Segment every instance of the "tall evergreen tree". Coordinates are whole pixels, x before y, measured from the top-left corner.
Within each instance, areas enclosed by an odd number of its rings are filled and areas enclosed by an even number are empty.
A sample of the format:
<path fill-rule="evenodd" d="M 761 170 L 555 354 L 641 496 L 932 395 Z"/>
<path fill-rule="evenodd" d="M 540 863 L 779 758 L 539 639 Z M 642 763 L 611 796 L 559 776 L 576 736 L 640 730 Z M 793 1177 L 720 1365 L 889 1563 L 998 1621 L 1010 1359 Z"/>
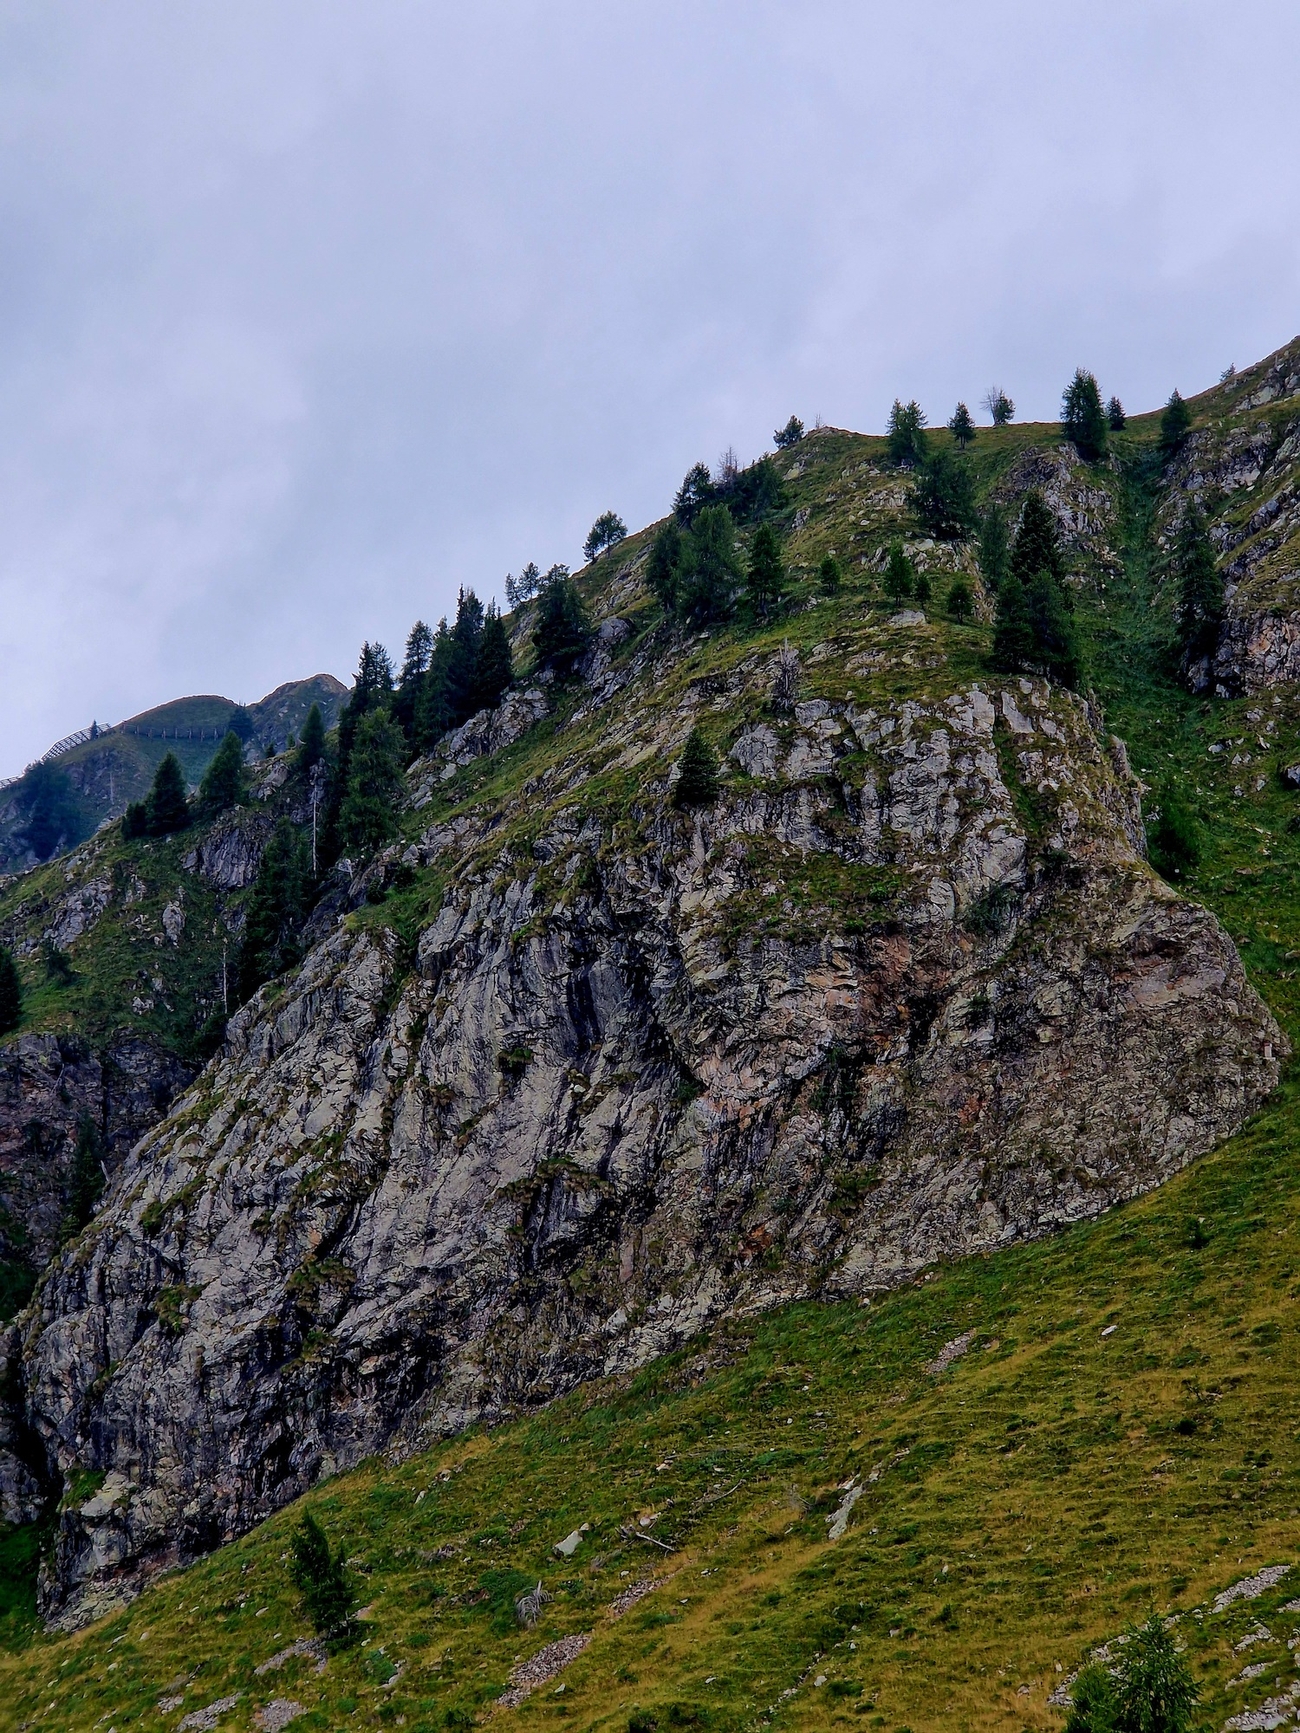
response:
<path fill-rule="evenodd" d="M 821 561 L 818 571 L 819 578 L 824 592 L 829 595 L 835 595 L 841 587 L 842 571 L 838 559 L 832 554 L 827 554 Z"/>
<path fill-rule="evenodd" d="M 716 801 L 719 790 L 719 777 L 717 761 L 705 737 L 698 728 L 693 728 L 687 740 L 680 765 L 680 771 L 673 793 L 673 804 L 680 809 L 711 805 Z"/>
<path fill-rule="evenodd" d="M 456 618 L 451 630 L 451 645 L 446 667 L 447 701 L 450 709 L 452 726 L 457 726 L 468 718 L 474 711 L 474 679 L 479 643 L 485 615 L 484 606 L 472 589 L 466 590 L 462 587 L 459 592 Z"/>
<path fill-rule="evenodd" d="M 1194 502 L 1189 502 L 1182 514 L 1174 551 L 1174 567 L 1178 584 L 1177 621 L 1178 638 L 1185 664 L 1214 652 L 1216 647 L 1224 609 L 1224 587 L 1204 516 Z"/>
<path fill-rule="evenodd" d="M 316 1519 L 308 1511 L 291 1537 L 293 1559 L 290 1567 L 291 1579 L 302 1595 L 304 1609 L 317 1632 L 331 1647 L 340 1647 L 355 1638 L 358 1629 L 353 1618 L 356 1597 L 345 1572 L 341 1552 L 332 1552 L 328 1539 Z"/>
<path fill-rule="evenodd" d="M 946 604 L 948 614 L 960 624 L 964 624 L 973 614 L 973 597 L 969 586 L 963 579 L 956 579 L 950 587 Z"/>
<path fill-rule="evenodd" d="M 1082 661 L 1078 638 L 1072 614 L 1066 605 L 1061 585 L 1047 572 L 1039 571 L 1030 582 L 1026 595 L 1033 639 L 1033 658 L 1036 665 L 1050 677 L 1072 688 L 1078 688 L 1082 675 Z"/>
<path fill-rule="evenodd" d="M 472 691 L 472 706 L 475 711 L 496 706 L 513 681 L 513 667 L 510 643 L 503 620 L 494 601 L 488 605 L 477 646 Z"/>
<path fill-rule="evenodd" d="M 1181 446 L 1191 427 L 1191 415 L 1186 403 L 1176 388 L 1172 393 L 1162 414 L 1160 428 L 1160 441 L 1161 449 L 1166 458 L 1172 456 Z"/>
<path fill-rule="evenodd" d="M 418 752 L 427 752 L 458 720 L 452 704 L 450 671 L 457 652 L 446 619 L 441 618 L 435 633 L 429 669 L 425 676 L 416 710 L 414 743 Z"/>
<path fill-rule="evenodd" d="M 674 499 L 673 510 L 677 521 L 685 528 L 691 527 L 698 513 L 713 500 L 715 492 L 707 465 L 697 462 L 687 473 Z"/>
<path fill-rule="evenodd" d="M 1108 425 L 1096 377 L 1080 367 L 1065 390 L 1062 401 L 1061 428 L 1063 437 L 1073 442 L 1084 461 L 1095 462 L 1104 455 L 1107 447 Z"/>
<path fill-rule="evenodd" d="M 431 659 L 433 646 L 433 634 L 425 622 L 417 620 L 408 635 L 402 667 L 392 705 L 392 712 L 412 747 L 416 746 L 416 718 Z"/>
<path fill-rule="evenodd" d="M 562 680 L 570 676 L 585 653 L 591 640 L 592 630 L 587 610 L 565 567 L 557 565 L 548 573 L 546 584 L 541 593 L 537 620 L 533 634 L 533 645 L 539 664 L 553 669 L 557 677 Z"/>
<path fill-rule="evenodd" d="M 964 451 L 976 436 L 975 426 L 965 403 L 959 401 L 953 415 L 947 425 L 959 449 Z"/>
<path fill-rule="evenodd" d="M 994 500 L 982 520 L 979 547 L 979 562 L 981 574 L 986 587 L 992 594 L 996 594 L 1001 584 L 1010 572 L 1011 543 L 1006 513 L 1001 504 Z"/>
<path fill-rule="evenodd" d="M 187 828 L 191 821 L 184 776 L 178 760 L 172 752 L 168 752 L 158 767 L 147 803 L 147 827 L 150 835 L 163 836 Z"/>
<path fill-rule="evenodd" d="M 358 725 L 349 764 L 349 777 L 340 812 L 340 838 L 343 849 L 367 854 L 387 843 L 395 835 L 404 788 L 403 769 L 406 758 L 405 737 L 384 708 L 370 711 Z"/>
<path fill-rule="evenodd" d="M 925 430 L 926 418 L 918 403 L 913 399 L 905 405 L 897 398 L 892 406 L 887 426 L 888 454 L 891 462 L 897 465 L 916 466 L 923 462 L 928 452 L 928 440 Z"/>
<path fill-rule="evenodd" d="M 326 812 L 322 853 L 327 862 L 338 858 L 342 846 L 341 829 L 341 809 L 351 781 L 351 758 L 357 733 L 363 719 L 374 709 L 387 709 L 392 697 L 393 678 L 391 661 L 383 644 L 367 642 L 363 644 L 353 688 L 340 713 L 337 728 L 337 753 Z"/>
<path fill-rule="evenodd" d="M 889 547 L 883 583 L 886 595 L 897 605 L 912 594 L 915 573 L 900 541 L 895 541 Z"/>
<path fill-rule="evenodd" d="M 1026 495 L 1019 524 L 1011 550 L 1010 567 L 1012 573 L 1026 586 L 1039 571 L 1046 571 L 1060 582 L 1064 579 L 1064 564 L 1059 544 L 1055 520 L 1041 493 L 1035 489 Z"/>
<path fill-rule="evenodd" d="M 228 730 L 202 779 L 197 800 L 198 814 L 204 818 L 211 818 L 232 807 L 243 803 L 247 797 L 243 757 L 243 743 L 234 732 Z"/>
<path fill-rule="evenodd" d="M 280 818 L 264 850 L 248 904 L 238 966 L 238 982 L 241 1001 L 250 997 L 263 983 L 293 966 L 301 957 L 300 932 L 307 908 L 308 862 L 302 837 L 287 816 Z"/>
<path fill-rule="evenodd" d="M 913 506 L 926 529 L 935 537 L 946 540 L 962 540 L 977 527 L 979 520 L 974 494 L 974 485 L 968 465 L 949 450 L 938 449 L 922 463 L 912 497 Z"/>
<path fill-rule="evenodd" d="M 313 701 L 304 724 L 297 753 L 297 767 L 305 776 L 323 758 L 325 745 L 325 729 L 322 714 L 318 704 Z"/>
<path fill-rule="evenodd" d="M 684 540 L 676 602 L 681 614 L 692 622 L 702 623 L 725 617 L 731 610 L 733 592 L 743 575 L 736 544 L 733 520 L 726 505 L 715 504 L 703 507 L 697 515 L 689 534 Z"/>
<path fill-rule="evenodd" d="M 666 613 L 674 611 L 676 606 L 678 577 L 682 556 L 683 538 L 676 518 L 670 518 L 660 528 L 655 536 L 647 562 L 647 582 Z"/>
<path fill-rule="evenodd" d="M 234 732 L 245 745 L 254 738 L 257 729 L 246 707 L 236 704 L 228 720 L 227 729 Z"/>
<path fill-rule="evenodd" d="M 1126 414 L 1122 404 L 1117 396 L 1112 396 L 1108 401 L 1106 410 L 1109 429 L 1113 432 L 1123 431 L 1126 427 Z"/>
<path fill-rule="evenodd" d="M 0 945 L 0 1035 L 10 1033 L 20 1025 L 22 1015 L 23 990 L 21 980 L 13 954 L 6 946 Z"/>
<path fill-rule="evenodd" d="M 508 573 L 505 580 L 505 588 L 508 607 L 513 611 L 536 596 L 541 586 L 542 577 L 536 562 L 529 561 L 525 566 L 517 579 Z"/>
<path fill-rule="evenodd" d="M 998 671 L 1006 673 L 1025 672 L 1032 664 L 1034 649 L 1033 630 L 1025 588 L 1020 579 L 1012 573 L 1005 578 L 997 593 L 996 615 L 992 649 L 992 664 Z"/>
<path fill-rule="evenodd" d="M 784 427 L 776 431 L 773 436 L 774 443 L 777 449 L 788 449 L 798 443 L 804 437 L 805 431 L 804 424 L 797 416 L 792 415 Z"/>
<path fill-rule="evenodd" d="M 748 595 L 751 606 L 760 617 L 767 619 L 784 601 L 786 577 L 778 536 L 769 524 L 761 524 L 754 534 L 747 579 Z"/>

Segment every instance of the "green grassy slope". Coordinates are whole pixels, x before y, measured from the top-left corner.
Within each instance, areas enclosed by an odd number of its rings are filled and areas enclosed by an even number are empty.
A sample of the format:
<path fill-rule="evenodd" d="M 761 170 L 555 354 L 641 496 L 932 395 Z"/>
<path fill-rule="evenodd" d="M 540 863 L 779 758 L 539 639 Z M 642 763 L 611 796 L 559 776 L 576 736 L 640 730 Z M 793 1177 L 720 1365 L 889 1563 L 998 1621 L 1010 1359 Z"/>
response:
<path fill-rule="evenodd" d="M 801 1306 L 733 1327 L 628 1379 L 589 1386 L 540 1413 L 398 1464 L 373 1461 L 305 1499 L 343 1548 L 367 1609 L 364 1642 L 324 1665 L 301 1653 L 260 1674 L 256 1669 L 309 1633 L 286 1573 L 293 1509 L 201 1564 L 157 1583 L 124 1613 L 72 1638 L 39 1635 L 16 1567 L 0 1679 L 16 1725 L 154 1729 L 232 1697 L 213 1724 L 244 1729 L 275 1698 L 303 1707 L 294 1727 L 456 1728 L 486 1714 L 517 1663 L 562 1637 L 591 1634 L 581 1654 L 498 1722 L 628 1729 L 864 1726 L 894 1730 L 1060 1726 L 1049 1699 L 1090 1650 L 1154 1607 L 1179 1613 L 1209 1728 L 1268 1699 L 1297 1676 L 1287 1644 L 1300 1622 L 1300 1504 L 1300 1142 L 1293 1080 L 1241 1136 L 1151 1196 L 1053 1240 L 943 1269 L 870 1306 Z M 1121 468 L 1094 477 L 1111 502 L 1121 563 L 1083 558 L 1079 610 L 1106 715 L 1152 789 L 1175 785 L 1198 811 L 1204 851 L 1185 888 L 1220 914 L 1292 1040 L 1300 1040 L 1300 833 L 1290 828 L 1300 804 L 1276 779 L 1278 765 L 1300 759 L 1300 704 L 1293 693 L 1230 702 L 1193 700 L 1168 670 L 1169 597 L 1150 534 L 1158 503 L 1152 417 L 1129 424 Z M 796 449 L 785 526 L 799 594 L 789 618 L 765 634 L 716 630 L 664 677 L 675 687 L 786 635 L 805 650 L 806 695 L 849 678 L 840 655 L 810 656 L 882 609 L 874 558 L 908 520 L 878 440 L 828 432 Z M 517 793 L 556 754 L 556 719 L 501 756 L 463 769 L 413 821 L 495 808 L 527 835 Z M 922 657 L 872 676 L 904 693 L 924 684 L 935 657 L 953 674 L 981 675 L 989 628 L 934 621 Z M 1023 427 L 981 434 L 972 453 L 987 491 L 1055 432 Z M 414 931 L 439 892 L 423 878 L 356 917 Z M 597 768 L 576 795 L 618 823 L 635 779 Z M 1214 1596 L 1264 1565 L 1294 1567 L 1262 1596 L 1213 1611 Z M 816 602 L 812 573 L 830 546 L 851 564 L 841 596 Z M 627 657 L 648 644 L 657 616 L 647 599 L 629 599 Z M 515 1624 L 513 1597 L 539 1580 L 549 1595 L 535 1629 Z M 863 1490 L 840 1540 L 829 1542 L 827 1522 L 852 1478 Z M 584 579 L 594 589 L 646 545 L 644 532 Z M 599 741 L 600 715 L 563 738 L 575 756 Z M 943 1346 L 970 1334 L 945 1371 L 929 1370 Z M 570 1560 L 553 1543 L 589 1523 Z"/>

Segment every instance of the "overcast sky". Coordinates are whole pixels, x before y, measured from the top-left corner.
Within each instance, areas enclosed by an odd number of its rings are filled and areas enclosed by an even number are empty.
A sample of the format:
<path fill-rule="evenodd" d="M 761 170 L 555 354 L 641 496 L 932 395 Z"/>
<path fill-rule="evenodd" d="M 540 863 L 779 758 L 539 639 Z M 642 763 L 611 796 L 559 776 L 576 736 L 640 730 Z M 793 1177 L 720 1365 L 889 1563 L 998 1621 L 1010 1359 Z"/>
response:
<path fill-rule="evenodd" d="M 1053 417 L 1066 377 L 1083 363 L 1135 410 L 1196 389 L 1276 348 L 1300 330 L 1300 155 L 1294 131 L 1300 9 L 1286 1 L 875 4 L 870 0 L 603 0 L 603 4 L 373 0 L 0 1 L 0 774 L 12 773 L 63 733 L 193 691 L 253 700 L 283 680 L 325 670 L 349 679 L 363 637 L 400 647 L 413 618 L 437 619 L 464 583 L 489 596 L 529 559 L 575 564 L 592 518 L 613 507 L 634 527 L 661 515 L 691 461 L 760 454 L 788 414 L 879 431 L 895 395 L 918 397 L 933 421 L 1001 382 L 1025 419 Z"/>

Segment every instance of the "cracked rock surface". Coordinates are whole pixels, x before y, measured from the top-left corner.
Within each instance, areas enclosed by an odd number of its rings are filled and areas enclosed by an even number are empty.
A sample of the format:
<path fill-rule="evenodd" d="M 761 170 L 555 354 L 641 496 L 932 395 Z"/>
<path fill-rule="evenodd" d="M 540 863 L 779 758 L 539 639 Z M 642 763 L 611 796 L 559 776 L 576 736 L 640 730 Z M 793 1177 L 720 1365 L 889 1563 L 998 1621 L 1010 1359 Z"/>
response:
<path fill-rule="evenodd" d="M 414 942 L 373 914 L 338 918 L 290 978 L 266 988 L 232 1020 L 225 1049 L 123 1163 L 91 1228 L 59 1258 L 7 1342 L 0 1485 L 12 1514 L 85 1469 L 104 1477 L 92 1498 L 63 1511 L 40 1593 L 48 1618 L 75 1625 L 130 1595 L 153 1570 L 187 1560 L 245 1530 L 329 1472 L 546 1401 L 586 1377 L 633 1368 L 729 1312 L 890 1287 L 932 1262 L 1045 1233 L 1154 1186 L 1232 1132 L 1276 1083 L 1285 1043 L 1214 917 L 1180 898 L 1146 868 L 1136 784 L 1082 700 L 1033 680 L 961 687 L 899 702 L 811 699 L 786 718 L 761 717 L 768 663 L 756 655 L 657 704 L 610 703 L 597 719 L 600 763 L 640 779 L 636 799 L 615 819 L 593 794 L 590 765 L 562 747 L 517 798 L 527 834 L 471 812 L 437 820 L 391 856 L 443 885 Z M 730 778 L 716 807 L 687 816 L 666 803 L 667 777 L 693 721 L 731 707 Z M 902 659 L 926 648 L 924 622 L 879 631 Z"/>

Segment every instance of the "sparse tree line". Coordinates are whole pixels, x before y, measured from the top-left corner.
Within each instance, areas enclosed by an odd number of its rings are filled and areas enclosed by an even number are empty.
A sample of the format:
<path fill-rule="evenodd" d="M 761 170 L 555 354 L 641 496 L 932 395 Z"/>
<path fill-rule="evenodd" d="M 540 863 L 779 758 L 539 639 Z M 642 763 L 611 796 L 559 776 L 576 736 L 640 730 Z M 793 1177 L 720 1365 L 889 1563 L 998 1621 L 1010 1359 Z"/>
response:
<path fill-rule="evenodd" d="M 510 638 L 497 607 L 462 589 L 453 622 L 412 626 L 399 672 L 381 644 L 364 644 L 353 689 L 330 738 L 314 704 L 298 741 L 286 743 L 312 812 L 310 834 L 284 816 L 273 829 L 249 898 L 237 973 L 240 999 L 300 959 L 302 928 L 332 866 L 345 855 L 371 855 L 397 835 L 408 764 L 473 715 L 500 702 L 515 678 Z M 979 433 L 965 403 L 959 403 L 947 424 L 952 443 L 933 447 L 919 403 L 894 401 L 886 433 L 889 461 L 916 474 L 910 502 L 921 525 L 935 540 L 975 540 L 982 579 L 996 606 L 991 662 L 998 672 L 1040 674 L 1077 688 L 1085 670 L 1054 516 L 1038 491 L 1026 495 L 1017 524 L 997 499 L 981 515 L 966 452 Z M 742 467 L 729 450 L 713 472 L 702 462 L 690 467 L 649 550 L 646 579 L 666 614 L 692 627 L 744 616 L 764 625 L 779 616 L 790 600 L 790 583 L 775 520 L 788 504 L 785 483 L 770 456 Z M 239 707 L 193 798 L 176 755 L 165 755 L 146 800 L 130 804 L 122 821 L 125 838 L 164 838 L 248 802 L 246 748 L 255 728 Z M 590 617 L 567 566 L 529 564 L 505 582 L 511 609 L 534 603 L 530 638 L 539 673 L 562 683 L 574 675 L 593 640 Z M 1214 651 L 1223 609 L 1223 589 L 1203 513 L 1189 502 L 1177 526 L 1172 562 L 1177 588 L 1177 644 L 1184 666 Z M 1104 406 L 1095 376 L 1080 368 L 1062 395 L 1061 429 L 1087 462 L 1098 462 L 1127 420 L 1117 397 Z M 720 768 L 704 735 L 692 731 L 672 796 L 679 808 L 707 806 L 717 798 Z M 890 604 L 930 604 L 931 580 L 896 540 L 887 548 L 881 585 Z M 23 987 L 13 957 L 0 948 L 0 1034 L 19 1026 Z M 1166 461 L 1179 450 L 1191 427 L 1190 411 L 1176 390 L 1161 415 L 1160 453 Z M 596 518 L 583 549 L 589 564 L 627 539 L 622 517 L 608 510 Z M 948 588 L 944 606 L 958 624 L 974 616 L 972 587 L 959 575 Z M 64 822 L 58 789 L 40 788 L 36 800 L 41 833 Z M 995 428 L 1011 424 L 1016 405 L 995 385 L 982 400 Z M 823 593 L 834 596 L 844 579 L 837 557 L 827 553 L 816 574 Z M 803 423 L 793 415 L 773 436 L 777 450 L 788 450 L 806 437 Z"/>

